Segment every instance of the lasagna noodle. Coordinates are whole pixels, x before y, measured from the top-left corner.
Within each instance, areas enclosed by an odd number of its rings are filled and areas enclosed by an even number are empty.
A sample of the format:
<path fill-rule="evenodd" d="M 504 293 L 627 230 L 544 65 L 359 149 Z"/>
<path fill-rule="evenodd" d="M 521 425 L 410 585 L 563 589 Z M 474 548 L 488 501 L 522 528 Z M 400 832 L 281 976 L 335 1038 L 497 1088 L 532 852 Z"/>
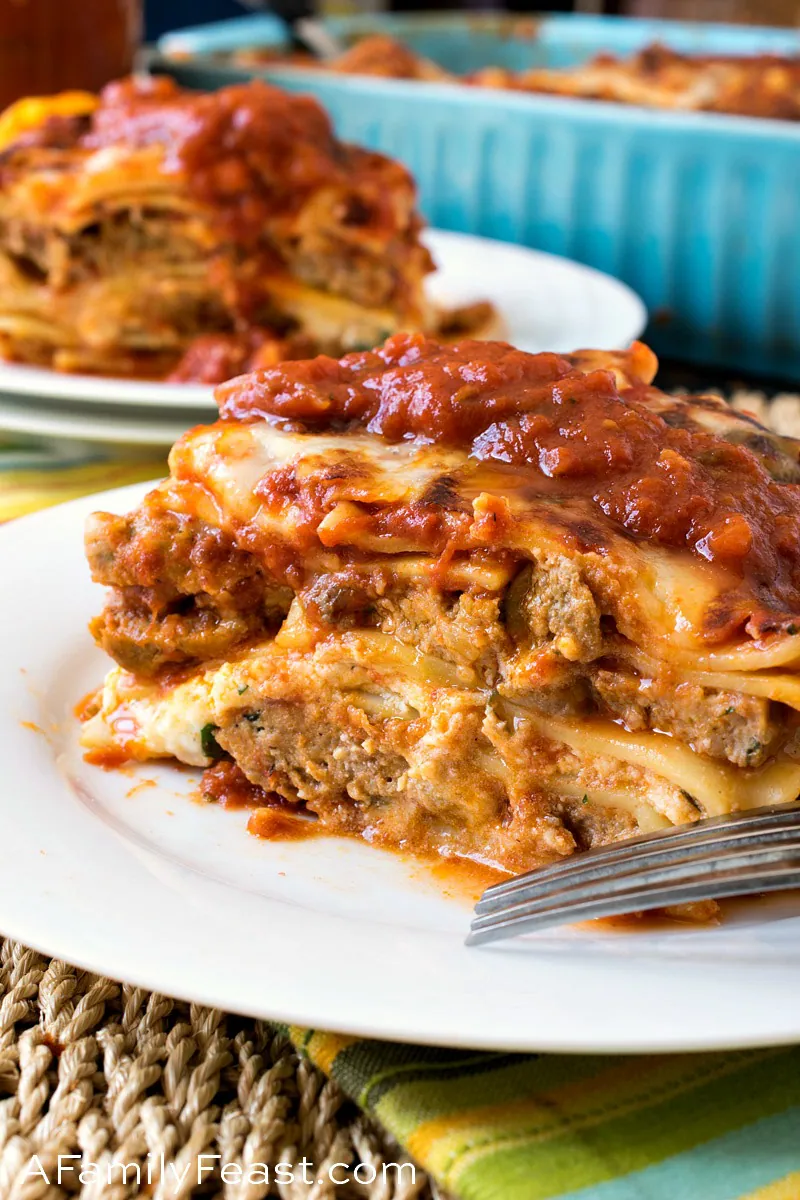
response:
<path fill-rule="evenodd" d="M 603 755 L 636 765 L 668 780 L 687 793 L 700 804 L 706 814 L 716 816 L 733 811 L 771 804 L 789 803 L 800 794 L 800 763 L 791 760 L 775 762 L 760 770 L 744 772 L 725 765 L 709 761 L 673 739 L 654 733 L 634 734 L 609 722 L 595 721 L 573 723 L 539 715 L 526 706 L 513 705 L 511 710 L 520 709 L 526 719 L 545 736 L 569 746 L 587 757 Z"/>
<path fill-rule="evenodd" d="M 727 692 L 735 692 L 763 698 L 784 704 L 800 712 L 800 676 L 777 670 L 693 670 L 680 668 L 671 670 L 676 683 L 693 683 L 701 687 Z M 643 677 L 658 670 L 660 663 L 630 645 L 619 648 L 626 659 Z"/>

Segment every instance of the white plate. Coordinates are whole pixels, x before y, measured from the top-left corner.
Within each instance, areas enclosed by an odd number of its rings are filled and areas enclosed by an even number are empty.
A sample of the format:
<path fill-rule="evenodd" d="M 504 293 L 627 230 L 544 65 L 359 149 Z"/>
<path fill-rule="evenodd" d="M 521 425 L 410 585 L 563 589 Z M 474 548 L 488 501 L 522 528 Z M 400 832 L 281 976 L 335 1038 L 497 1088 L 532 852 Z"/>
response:
<path fill-rule="evenodd" d="M 98 406 L 85 406 L 40 402 L 31 397 L 19 399 L 0 394 L 0 430 L 37 436 L 124 445 L 144 445 L 170 447 L 190 427 L 204 421 L 210 422 L 216 419 L 216 406 L 204 412 L 188 411 L 167 414 L 148 411 L 143 414 L 134 410 L 103 409 Z"/>
<path fill-rule="evenodd" d="M 484 949 L 465 949 L 469 905 L 443 896 L 423 870 L 353 840 L 321 839 L 297 844 L 260 842 L 245 833 L 246 813 L 195 804 L 186 796 L 197 776 L 167 765 L 110 773 L 82 762 L 72 708 L 77 699 L 99 682 L 107 664 L 86 633 L 86 622 L 103 601 L 81 558 L 83 518 L 96 506 L 125 512 L 146 490 L 138 486 L 60 506 L 0 528 L 0 571 L 7 582 L 0 597 L 0 727 L 3 773 L 0 813 L 0 931 L 68 961 L 163 992 L 241 1012 L 374 1036 L 473 1047 L 601 1052 L 695 1050 L 800 1040 L 800 906 L 795 898 L 743 908 L 719 927 L 626 933 L 557 930 Z"/>
<path fill-rule="evenodd" d="M 427 283 L 430 296 L 451 306 L 489 298 L 503 315 L 507 339 L 519 348 L 531 351 L 569 351 L 579 348 L 622 349 L 643 332 L 647 315 L 641 299 L 624 284 L 597 271 L 557 256 L 489 239 L 431 229 L 423 236 L 440 267 Z M 176 408 L 214 406 L 212 387 L 198 384 L 175 384 L 62 374 L 50 370 L 0 362 L 0 393 L 62 401 L 92 402 L 118 406 L 153 405 Z"/>

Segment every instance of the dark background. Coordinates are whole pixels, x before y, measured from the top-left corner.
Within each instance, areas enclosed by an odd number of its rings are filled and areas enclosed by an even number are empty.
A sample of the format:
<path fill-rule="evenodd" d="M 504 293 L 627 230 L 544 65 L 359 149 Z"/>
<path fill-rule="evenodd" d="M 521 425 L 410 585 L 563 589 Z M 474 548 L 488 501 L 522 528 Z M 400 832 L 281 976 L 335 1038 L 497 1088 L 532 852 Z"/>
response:
<path fill-rule="evenodd" d="M 234 0 L 145 0 L 145 39 L 151 41 L 169 30 L 228 18 L 252 12 L 256 5 L 247 5 Z M 394 0 L 386 6 L 393 11 L 423 10 L 427 9 L 492 8 L 513 11 L 571 11 L 574 6 L 569 0 L 556 0 L 550 3 L 538 3 L 534 0 L 508 0 L 502 3 L 486 0 L 460 3 L 456 0 L 437 0 L 433 3 L 425 3 L 420 0 Z M 314 0 L 275 0 L 268 6 L 272 10 L 290 19 L 314 13 Z M 618 5 L 614 0 L 610 0 L 602 8 L 607 12 L 617 12 Z"/>

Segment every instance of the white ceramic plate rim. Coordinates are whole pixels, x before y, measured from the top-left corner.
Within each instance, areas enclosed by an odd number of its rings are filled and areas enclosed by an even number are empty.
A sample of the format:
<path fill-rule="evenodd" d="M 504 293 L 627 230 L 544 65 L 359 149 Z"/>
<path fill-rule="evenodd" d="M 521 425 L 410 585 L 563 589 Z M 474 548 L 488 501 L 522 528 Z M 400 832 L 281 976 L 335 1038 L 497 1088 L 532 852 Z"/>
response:
<path fill-rule="evenodd" d="M 759 918 L 725 930 L 625 937 L 558 931 L 484 950 L 467 950 L 462 943 L 468 911 L 446 930 L 418 927 L 410 916 L 386 924 L 375 916 L 381 898 L 376 891 L 361 896 L 359 876 L 344 878 L 353 861 L 370 867 L 379 851 L 342 841 L 342 890 L 357 901 L 356 917 L 260 894 L 199 874 L 123 835 L 91 799 L 76 800 L 47 741 L 20 721 L 37 721 L 56 681 L 89 656 L 92 673 L 104 665 L 83 627 L 85 619 L 100 606 L 100 591 L 89 583 L 80 548 L 84 517 L 95 507 L 126 512 L 147 490 L 139 485 L 54 508 L 0 528 L 0 570 L 15 583 L 0 595 L 0 715 L 5 787 L 0 812 L 0 930 L 44 952 L 140 986 L 250 1015 L 383 1038 L 482 1048 L 578 1052 L 653 1052 L 777 1044 L 800 1039 L 800 919 L 794 913 L 767 926 Z M 242 816 L 176 802 L 168 835 L 180 841 L 190 821 Z M 305 857 L 309 843 L 283 848 L 297 887 L 320 890 Z M 124 800 L 135 819 L 142 797 Z"/>
<path fill-rule="evenodd" d="M 537 348 L 567 350 L 585 347 L 623 349 L 642 333 L 648 317 L 643 302 L 627 285 L 594 269 L 565 258 L 513 244 L 472 235 L 431 229 L 423 237 L 442 268 L 430 280 L 434 292 L 448 289 L 448 276 L 466 255 L 474 258 L 473 298 L 492 291 L 493 264 L 511 263 L 512 268 L 524 264 L 530 271 L 531 286 L 530 307 L 536 313 L 536 272 L 547 271 L 554 280 L 573 289 L 578 297 L 588 289 L 596 296 L 597 322 L 609 335 L 601 341 L 593 340 L 593 324 L 588 321 L 585 334 L 580 333 L 580 345 L 541 346 Z M 122 406 L 154 405 L 162 408 L 207 410 L 214 408 L 213 387 L 194 383 L 182 384 L 129 380 L 98 376 L 64 374 L 47 369 L 0 361 L 0 393 L 41 399 Z M 525 350 L 524 323 L 502 303 L 502 287 L 496 298 L 509 330 L 511 341 L 519 325 L 522 334 L 515 342 Z"/>
<path fill-rule="evenodd" d="M 213 409 L 205 414 L 188 414 L 183 420 L 161 413 L 148 412 L 145 416 L 138 416 L 130 411 L 73 409 L 55 404 L 39 403 L 32 404 L 30 399 L 13 399 L 0 393 L 0 431 L 50 438 L 64 438 L 77 441 L 125 446 L 171 447 L 186 431 L 191 424 L 214 421 L 215 417 Z"/>

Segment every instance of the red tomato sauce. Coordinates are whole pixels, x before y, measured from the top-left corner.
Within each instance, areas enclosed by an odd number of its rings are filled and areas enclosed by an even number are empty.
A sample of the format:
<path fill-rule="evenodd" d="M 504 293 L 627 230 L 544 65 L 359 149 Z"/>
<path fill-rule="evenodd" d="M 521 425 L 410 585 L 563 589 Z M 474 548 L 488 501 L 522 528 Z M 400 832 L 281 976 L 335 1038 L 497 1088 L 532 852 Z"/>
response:
<path fill-rule="evenodd" d="M 383 229 L 394 225 L 392 177 L 413 189 L 410 177 L 404 167 L 376 154 L 343 144 L 335 136 L 328 114 L 313 97 L 292 94 L 258 80 L 205 93 L 183 90 L 167 77 L 133 78 L 107 85 L 81 145 L 89 149 L 121 144 L 132 148 L 156 144 L 166 147 L 166 168 L 180 171 L 194 197 L 214 214 L 219 231 L 239 245 L 253 246 L 262 242 L 264 227 L 280 213 L 296 211 L 314 191 L 327 185 L 363 183 L 371 192 L 361 198 L 355 223 L 366 229 Z"/>
<path fill-rule="evenodd" d="M 707 431 L 691 422 L 691 406 L 683 403 L 682 419 L 671 424 L 659 410 L 664 395 L 644 383 L 620 388 L 611 370 L 599 369 L 584 373 L 558 354 L 527 354 L 501 342 L 466 341 L 445 347 L 420 335 L 400 334 L 375 351 L 287 363 L 229 382 L 216 390 L 223 420 L 281 419 L 311 431 L 362 428 L 393 442 L 410 439 L 459 447 L 480 463 L 512 472 L 527 497 L 584 501 L 588 513 L 635 539 L 688 550 L 707 561 L 718 562 L 746 579 L 751 593 L 773 611 L 790 613 L 800 607 L 800 486 L 772 478 L 759 455 L 748 446 Z M 426 541 L 425 523 L 439 536 L 443 513 L 411 514 L 402 508 L 380 514 L 387 534 L 393 519 L 407 528 L 410 519 L 420 522 L 420 541 Z M 273 482 L 266 478 L 260 486 L 269 492 Z"/>

